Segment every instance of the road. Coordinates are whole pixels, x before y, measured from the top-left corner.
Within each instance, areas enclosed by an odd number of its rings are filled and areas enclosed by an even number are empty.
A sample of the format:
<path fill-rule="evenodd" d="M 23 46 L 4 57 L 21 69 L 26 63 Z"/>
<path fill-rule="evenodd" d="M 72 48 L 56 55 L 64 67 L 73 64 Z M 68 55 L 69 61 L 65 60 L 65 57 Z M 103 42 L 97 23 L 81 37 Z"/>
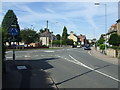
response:
<path fill-rule="evenodd" d="M 112 64 L 96 58 L 90 55 L 89 53 L 90 52 L 82 49 L 84 48 L 71 48 L 69 49 L 65 48 L 67 49 L 49 50 L 39 50 L 21 51 L 16 51 L 16 60 L 40 60 L 44 61 L 49 64 L 44 64 L 46 65 L 42 66 L 42 69 L 48 72 L 54 81 L 57 87 L 60 88 L 118 88 L 118 82 L 120 82 L 120 81 L 118 78 L 118 65 Z M 6 55 L 6 59 L 11 60 L 12 60 L 12 51 L 8 51 Z M 39 63 L 35 63 L 39 65 L 39 66 L 43 64 Z M 49 66 L 50 65 L 53 67 L 48 68 Z"/>

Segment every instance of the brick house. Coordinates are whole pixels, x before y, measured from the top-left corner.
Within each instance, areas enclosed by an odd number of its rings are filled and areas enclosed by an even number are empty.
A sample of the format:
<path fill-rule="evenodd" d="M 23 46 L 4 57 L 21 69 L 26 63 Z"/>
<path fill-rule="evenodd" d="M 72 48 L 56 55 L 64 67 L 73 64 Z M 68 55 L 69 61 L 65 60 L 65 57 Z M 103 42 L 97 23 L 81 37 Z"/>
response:
<path fill-rule="evenodd" d="M 81 34 L 77 37 L 79 37 L 81 45 L 85 45 L 86 37 L 87 36 Z"/>

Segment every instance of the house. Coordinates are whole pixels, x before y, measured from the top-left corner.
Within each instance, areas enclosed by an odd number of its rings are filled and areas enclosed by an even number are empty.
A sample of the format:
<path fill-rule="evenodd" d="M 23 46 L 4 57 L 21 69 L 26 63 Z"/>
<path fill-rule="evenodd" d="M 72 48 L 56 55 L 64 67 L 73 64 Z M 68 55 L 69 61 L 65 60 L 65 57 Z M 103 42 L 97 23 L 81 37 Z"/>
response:
<path fill-rule="evenodd" d="M 87 36 L 81 34 L 77 37 L 79 37 L 81 45 L 85 45 L 86 37 Z"/>
<path fill-rule="evenodd" d="M 74 45 L 75 44 L 80 41 L 79 40 L 78 36 L 73 33 L 73 31 L 71 31 L 69 37 L 68 35 L 68 39 L 72 39 L 74 41 Z"/>
<path fill-rule="evenodd" d="M 33 47 L 37 47 L 41 46 L 41 43 L 37 42 L 39 43 L 30 43 L 29 45 Z"/>
<path fill-rule="evenodd" d="M 41 33 L 40 36 L 40 41 L 42 42 L 42 46 L 43 45 L 49 46 L 51 41 L 54 39 L 54 38 L 51 32 L 49 32 L 49 29 L 45 28 L 45 32 Z"/>
<path fill-rule="evenodd" d="M 117 34 L 120 35 L 120 19 L 119 19 L 115 22 L 117 22 Z"/>
<path fill-rule="evenodd" d="M 112 34 L 116 32 L 117 32 L 117 24 L 113 24 L 108 31 L 108 33 L 106 33 L 106 41 L 108 41 L 111 35 Z"/>

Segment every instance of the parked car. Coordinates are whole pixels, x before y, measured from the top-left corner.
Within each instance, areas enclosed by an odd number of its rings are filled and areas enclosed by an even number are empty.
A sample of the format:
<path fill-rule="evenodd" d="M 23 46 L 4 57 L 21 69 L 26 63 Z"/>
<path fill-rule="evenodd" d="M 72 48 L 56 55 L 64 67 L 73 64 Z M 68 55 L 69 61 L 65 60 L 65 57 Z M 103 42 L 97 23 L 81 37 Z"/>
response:
<path fill-rule="evenodd" d="M 81 45 L 77 45 L 77 48 L 81 48 L 82 46 Z"/>
<path fill-rule="evenodd" d="M 14 47 L 18 45 L 14 44 L 10 45 L 13 46 L 14 46 Z"/>
<path fill-rule="evenodd" d="M 90 46 L 86 46 L 85 45 L 84 50 L 91 50 Z"/>

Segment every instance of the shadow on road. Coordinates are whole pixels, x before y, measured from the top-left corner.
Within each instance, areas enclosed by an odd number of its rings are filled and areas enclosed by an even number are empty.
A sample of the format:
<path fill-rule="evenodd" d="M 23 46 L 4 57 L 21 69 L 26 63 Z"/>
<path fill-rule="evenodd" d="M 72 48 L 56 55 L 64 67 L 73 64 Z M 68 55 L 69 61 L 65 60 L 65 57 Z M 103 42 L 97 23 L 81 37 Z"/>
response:
<path fill-rule="evenodd" d="M 65 80 L 57 83 L 54 85 L 59 85 L 63 83 L 71 80 L 81 76 L 89 73 L 95 70 L 96 70 L 110 66 L 111 65 L 104 65 L 106 66 L 99 67 L 93 70 L 90 70 L 81 74 L 75 76 Z"/>
<path fill-rule="evenodd" d="M 14 62 L 10 60 L 6 61 L 6 73 L 3 73 L 2 82 L 2 86 L 3 90 L 5 88 L 53 88 L 51 87 L 52 83 L 48 80 L 49 76 L 48 73 L 42 70 L 48 70 L 46 69 L 55 68 L 47 62 L 50 60 L 55 60 L 58 58 L 45 58 L 45 59 L 29 60 L 17 60 Z M 17 69 L 17 66 L 24 66 L 28 69 Z"/>

